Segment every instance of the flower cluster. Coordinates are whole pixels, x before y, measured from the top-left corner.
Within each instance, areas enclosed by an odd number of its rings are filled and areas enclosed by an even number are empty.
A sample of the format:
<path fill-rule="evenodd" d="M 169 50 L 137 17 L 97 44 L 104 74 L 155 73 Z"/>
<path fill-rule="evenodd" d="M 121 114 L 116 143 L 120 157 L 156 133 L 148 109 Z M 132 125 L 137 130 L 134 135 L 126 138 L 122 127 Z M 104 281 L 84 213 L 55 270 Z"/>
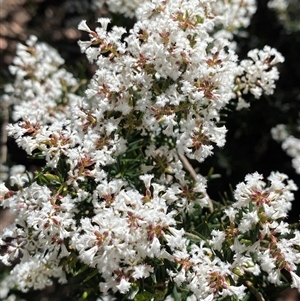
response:
<path fill-rule="evenodd" d="M 0 279 L 0 300 L 11 301 L 27 301 L 23 299 L 19 299 L 18 296 L 13 293 L 11 293 L 11 289 L 12 290 L 14 285 L 12 285 L 13 281 L 13 277 L 12 275 L 8 275 L 3 279 Z M 5 275 L 1 275 L 1 278 L 4 276 Z"/>
<path fill-rule="evenodd" d="M 256 0 L 237 0 L 229 1 L 223 0 L 219 1 L 211 2 L 213 14 L 217 16 L 221 16 L 217 24 L 221 24 L 223 28 L 217 31 L 215 35 L 217 37 L 224 37 L 232 40 L 233 35 L 238 35 L 240 29 L 246 28 L 250 23 L 252 15 L 256 12 Z"/>
<path fill-rule="evenodd" d="M 292 32 L 296 32 L 300 30 L 300 25 L 298 17 L 300 11 L 299 2 L 296 0 L 272 0 L 268 2 L 268 7 L 273 10 L 277 13 L 278 18 L 282 24 L 287 30 Z"/>
<path fill-rule="evenodd" d="M 19 259 L 11 272 L 11 285 L 24 292 L 30 289 L 41 289 L 51 284 L 54 278 L 65 284 L 74 275 L 85 275 L 84 282 L 95 281 L 102 293 L 147 296 L 148 300 L 159 293 L 164 298 L 177 289 L 188 290 L 181 299 L 212 300 L 227 296 L 240 299 L 249 293 L 245 274 L 264 277 L 268 272 L 267 283 L 281 284 L 281 270 L 286 270 L 293 279 L 292 285 L 300 289 L 299 280 L 296 271 L 299 264 L 299 231 L 292 231 L 284 221 L 297 186 L 284 175 L 275 172 L 269 177 L 270 185 L 266 184 L 259 174 L 248 175 L 243 183 L 238 185 L 234 195 L 236 202 L 224 211 L 212 208 L 206 189 L 206 179 L 189 165 L 188 159 L 203 161 L 213 153 L 214 146 L 223 147 L 227 128 L 221 122 L 221 111 L 235 98 L 239 98 L 239 107 L 246 106 L 241 94 L 252 93 L 256 98 L 273 92 L 278 75 L 275 65 L 284 59 L 277 51 L 267 46 L 262 50 L 249 51 L 249 59 L 239 62 L 230 40 L 217 34 L 217 26 L 224 23 L 222 7 L 226 7 L 230 20 L 237 14 L 242 18 L 222 29 L 233 32 L 241 26 L 246 26 L 251 15 L 255 10 L 253 1 L 232 1 L 231 6 L 228 1 L 191 0 L 143 1 L 137 9 L 137 3 L 128 1 L 122 13 L 136 10 L 137 22 L 128 33 L 123 27 L 114 26 L 108 31 L 109 18 L 98 18 L 99 27 L 91 29 L 84 20 L 77 27 L 89 34 L 89 41 L 79 41 L 80 50 L 98 67 L 83 96 L 79 96 L 78 90 L 82 83 L 60 66 L 63 62 L 56 51 L 30 37 L 26 46 L 20 45 L 11 71 L 16 77 L 15 84 L 7 86 L 4 101 L 13 101 L 13 119 L 18 122 L 8 125 L 8 133 L 29 156 L 45 159 L 45 165 L 41 170 L 26 176 L 21 168 L 12 175 L 10 188 L 3 183 L 0 187 L 1 206 L 9 208 L 17 217 L 14 223 L 5 229 L 0 238 L 0 244 L 5 250 L 0 259 L 6 266 Z M 120 7 L 121 1 L 113 4 Z"/>
<path fill-rule="evenodd" d="M 234 195 L 236 201 L 232 207 L 224 212 L 230 221 L 230 225 L 224 231 L 224 242 L 217 241 L 213 241 L 214 246 L 234 240 L 230 250 L 235 251 L 235 260 L 232 265 L 239 269 L 241 273 L 249 272 L 248 268 L 252 269 L 254 275 L 261 270 L 266 273 L 269 282 L 279 285 L 282 282 L 280 278 L 282 270 L 285 270 L 293 276 L 293 282 L 292 286 L 299 288 L 299 277 L 296 277 L 297 269 L 297 265 L 300 261 L 299 250 L 300 242 L 299 238 L 300 233 L 297 229 L 292 233 L 287 222 L 283 222 L 291 208 L 291 203 L 294 199 L 293 191 L 297 190 L 297 187 L 293 181 L 288 179 L 286 175 L 274 171 L 268 178 L 269 184 L 263 181 L 263 177 L 257 173 L 246 176 L 245 183 L 238 184 Z M 245 263 L 244 267 L 240 266 L 241 262 Z M 255 239 L 253 233 L 257 234 Z"/>
<path fill-rule="evenodd" d="M 15 80 L 13 84 L 7 84 L 5 87 L 5 93 L 1 100 L 14 105 L 14 108 L 12 117 L 14 121 L 26 118 L 32 123 L 39 124 L 50 124 L 57 120 L 63 120 L 69 112 L 64 110 L 64 106 L 69 106 L 78 102 L 80 98 L 74 93 L 79 84 L 72 74 L 60 66 L 65 62 L 59 55 L 57 51 L 45 43 L 37 43 L 37 39 L 34 35 L 27 40 L 26 45 L 18 44 L 16 56 L 12 64 L 9 68 L 10 72 L 15 76 Z"/>
<path fill-rule="evenodd" d="M 283 269 L 287 271 L 293 276 L 293 287 L 299 288 L 300 279 L 297 275 L 297 266 L 300 261 L 299 251 L 300 241 L 300 232 L 297 230 L 292 233 L 287 223 L 283 221 L 291 207 L 291 202 L 294 198 L 293 193 L 297 188 L 293 181 L 287 180 L 287 176 L 277 172 L 270 175 L 269 179 L 270 185 L 263 181 L 263 177 L 257 173 L 247 175 L 244 182 L 238 184 L 234 193 L 235 201 L 230 207 L 224 210 L 224 215 L 219 219 L 220 225 L 210 233 L 212 237 L 209 242 L 210 248 L 206 248 L 202 245 L 193 245 L 188 253 L 178 253 L 176 259 L 182 268 L 179 273 L 170 273 L 174 280 L 179 285 L 187 281 L 187 287 L 201 300 L 212 300 L 213 295 L 229 296 L 236 295 L 240 301 L 244 296 L 247 284 L 239 281 L 246 275 L 251 273 L 253 277 L 264 274 L 270 283 L 281 284 L 280 278 Z M 288 235 L 289 238 L 282 238 Z"/>
<path fill-rule="evenodd" d="M 263 93 L 264 94 L 269 95 L 273 94 L 275 87 L 275 83 L 279 78 L 279 73 L 276 64 L 284 62 L 284 58 L 276 49 L 266 46 L 261 50 L 255 49 L 250 51 L 248 54 L 249 59 L 242 60 L 240 65 L 241 67 L 241 72 L 240 76 L 236 80 L 236 85 L 235 89 L 238 99 L 237 110 L 250 106 L 242 97 L 243 94 L 247 94 L 249 92 L 257 99 L 261 97 Z"/>
<path fill-rule="evenodd" d="M 145 262 L 145 258 L 172 259 L 170 252 L 179 247 L 184 247 L 185 243 L 183 236 L 184 232 L 176 230 L 175 210 L 169 211 L 165 197 L 159 195 L 165 187 L 153 184 L 153 196 L 150 192 L 150 182 L 152 177 L 141 176 L 147 186 L 147 192 L 144 196 L 133 190 L 127 189 L 121 189 L 123 184 L 121 180 L 112 181 L 108 183 L 104 182 L 98 185 L 93 195 L 93 201 L 95 215 L 91 218 L 86 217 L 81 220 L 81 225 L 72 238 L 72 244 L 79 252 L 79 258 L 87 265 L 98 268 L 105 281 L 100 283 L 100 290 L 106 292 L 110 289 L 124 293 L 129 291 L 132 281 L 143 278 L 147 278 L 153 271 L 154 267 Z M 169 251 L 165 250 L 168 245 Z M 103 198 L 103 202 L 98 201 Z"/>
<path fill-rule="evenodd" d="M 268 7 L 272 9 L 274 9 L 280 12 L 284 12 L 286 11 L 288 6 L 288 2 L 285 0 L 272 0 L 268 2 Z"/>
<path fill-rule="evenodd" d="M 220 23 L 226 29 L 222 30 L 218 29 L 218 36 L 223 35 L 228 38 L 232 38 L 232 34 L 237 34 L 237 31 L 241 28 L 246 28 L 250 24 L 250 20 L 252 16 L 256 10 L 256 4 L 254 0 L 240 0 L 228 1 L 221 0 L 217 1 L 207 1 L 211 6 L 211 11 L 212 15 L 217 16 L 221 16 L 217 22 L 218 26 Z M 139 1 L 135 0 L 131 1 L 117 0 L 119 1 L 105 0 L 93 0 L 93 5 L 98 8 L 102 8 L 103 6 L 107 6 L 108 10 L 114 13 L 123 14 L 127 17 L 133 18 L 134 17 L 138 19 L 140 18 L 139 9 L 146 1 Z"/>
<path fill-rule="evenodd" d="M 298 174 L 300 174 L 300 139 L 290 134 L 288 130 L 286 125 L 280 124 L 279 124 L 271 130 L 272 138 L 278 142 L 282 143 L 282 148 L 291 158 L 292 156 L 292 165 Z"/>
<path fill-rule="evenodd" d="M 123 118 L 105 118 L 105 122 L 109 122 L 111 128 L 126 125 L 130 122 L 144 136 L 148 135 L 150 143 L 148 147 L 152 154 L 157 150 L 155 138 L 158 134 L 166 137 L 165 147 L 160 147 L 160 156 L 169 156 L 171 161 L 176 160 L 176 152 L 170 151 L 175 148 L 179 153 L 201 162 L 212 153 L 212 143 L 222 146 L 225 141 L 226 128 L 218 126 L 219 112 L 229 101 L 233 96 L 233 83 L 237 68 L 236 57 L 232 51 L 226 51 L 227 40 L 213 40 L 206 31 L 213 25 L 204 8 L 200 6 L 195 10 L 192 3 L 187 2 L 182 5 L 182 11 L 177 12 L 176 5 L 170 3 L 156 8 L 146 4 L 139 15 L 145 18 L 137 22 L 128 37 L 121 41 L 121 37 L 125 33 L 124 29 L 114 27 L 110 33 L 105 32 L 108 20 L 100 19 L 101 27 L 93 31 L 87 27 L 84 21 L 80 24 L 79 28 L 88 31 L 91 37 L 91 42 L 80 42 L 81 50 L 86 53 L 90 61 L 95 61 L 99 68 L 94 77 L 86 94 L 94 104 L 103 103 L 99 114 L 104 116 L 113 109 L 119 111 Z M 100 56 L 101 52 L 110 54 L 107 56 Z M 160 18 L 163 10 L 165 18 Z M 109 63 L 111 68 L 103 68 Z M 183 11 L 188 12 L 184 16 Z"/>

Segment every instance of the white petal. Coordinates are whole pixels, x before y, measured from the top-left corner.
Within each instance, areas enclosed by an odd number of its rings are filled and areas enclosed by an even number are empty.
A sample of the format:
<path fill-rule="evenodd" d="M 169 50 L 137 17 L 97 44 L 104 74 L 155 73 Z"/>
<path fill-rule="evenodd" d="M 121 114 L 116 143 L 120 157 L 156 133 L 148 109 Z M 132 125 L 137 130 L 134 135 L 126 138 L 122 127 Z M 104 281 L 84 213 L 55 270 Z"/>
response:
<path fill-rule="evenodd" d="M 83 20 L 79 23 L 78 28 L 80 30 L 85 31 L 90 33 L 91 31 L 91 29 L 87 26 L 86 21 L 87 20 Z"/>
<path fill-rule="evenodd" d="M 291 271 L 290 274 L 292 278 L 293 283 L 292 283 L 291 287 L 293 287 L 297 288 L 300 293 L 300 277 L 295 273 Z"/>

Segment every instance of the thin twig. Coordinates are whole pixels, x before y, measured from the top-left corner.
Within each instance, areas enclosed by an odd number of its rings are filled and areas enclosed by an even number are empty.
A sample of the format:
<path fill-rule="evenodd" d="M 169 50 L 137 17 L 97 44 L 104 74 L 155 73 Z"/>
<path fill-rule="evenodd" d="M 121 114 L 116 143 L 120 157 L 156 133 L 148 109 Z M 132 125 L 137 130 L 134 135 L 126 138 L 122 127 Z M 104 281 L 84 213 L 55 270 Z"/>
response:
<path fill-rule="evenodd" d="M 182 154 L 177 153 L 179 154 L 178 155 L 185 168 L 190 174 L 191 176 L 195 181 L 196 182 L 198 181 L 197 176 L 197 174 L 192 166 L 186 157 Z M 208 204 L 211 214 L 214 210 L 214 209 L 212 201 L 205 192 L 205 196 L 206 196 L 208 200 Z"/>

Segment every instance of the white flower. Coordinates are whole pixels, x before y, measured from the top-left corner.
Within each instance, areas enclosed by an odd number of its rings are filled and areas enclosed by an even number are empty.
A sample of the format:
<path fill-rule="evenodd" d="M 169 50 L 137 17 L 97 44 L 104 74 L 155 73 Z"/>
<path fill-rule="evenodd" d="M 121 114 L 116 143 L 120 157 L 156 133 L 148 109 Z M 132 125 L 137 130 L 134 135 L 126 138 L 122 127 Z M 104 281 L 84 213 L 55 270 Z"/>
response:
<path fill-rule="evenodd" d="M 273 139 L 277 141 L 282 143 L 282 148 L 291 158 L 292 156 L 292 165 L 296 171 L 296 172 L 300 174 L 300 139 L 295 137 L 288 132 L 287 127 L 287 126 L 280 124 L 271 130 L 271 132 Z M 299 119 L 298 122 L 299 124 Z"/>
<path fill-rule="evenodd" d="M 260 256 L 258 256 L 260 261 L 260 265 L 262 269 L 268 273 L 271 273 L 276 267 L 275 262 L 274 264 L 274 259 L 272 258 L 270 254 L 270 250 L 268 248 L 266 251 L 260 254 L 257 254 Z"/>
<path fill-rule="evenodd" d="M 239 28 L 247 27 L 250 23 L 251 17 L 255 13 L 256 9 L 256 2 L 253 0 L 246 0 L 248 1 L 240 0 L 235 0 L 230 2 L 222 1 L 215 1 L 211 2 L 212 12 L 215 15 L 223 17 L 218 19 L 218 23 L 222 23 L 226 30 L 228 27 L 228 32 L 232 32 L 237 33 Z"/>
<path fill-rule="evenodd" d="M 291 287 L 293 287 L 297 288 L 300 293 L 300 278 L 295 272 L 291 271 L 290 274 L 292 278 L 292 283 Z"/>
<path fill-rule="evenodd" d="M 225 297 L 226 296 L 230 296 L 234 295 L 238 300 L 242 300 L 246 293 L 245 290 L 246 290 L 246 286 L 243 285 L 239 286 L 235 286 L 229 285 L 228 288 L 224 289 L 223 290 L 221 295 Z"/>
<path fill-rule="evenodd" d="M 272 9 L 274 9 L 280 12 L 284 13 L 286 10 L 288 6 L 288 2 L 285 0 L 270 0 L 268 3 L 268 7 Z"/>
<path fill-rule="evenodd" d="M 254 211 L 244 214 L 242 219 L 239 223 L 238 228 L 241 233 L 244 233 L 248 231 L 253 227 L 255 227 L 258 222 L 259 222 L 259 218 L 256 211 Z"/>
<path fill-rule="evenodd" d="M 58 262 L 54 260 L 48 255 L 44 258 L 37 255 L 26 262 L 22 262 L 15 267 L 11 272 L 11 275 L 13 275 L 14 282 L 21 291 L 26 292 L 31 288 L 38 290 L 43 289 L 47 286 L 51 285 L 54 282 L 50 279 L 53 277 L 58 278 L 59 283 L 65 283 L 66 281 L 65 274 L 62 269 L 58 266 Z M 48 267 L 51 266 L 51 268 Z"/>
<path fill-rule="evenodd" d="M 279 73 L 275 65 L 284 61 L 284 57 L 275 49 L 269 46 L 265 46 L 262 50 L 254 49 L 248 52 L 248 56 L 250 59 L 243 60 L 240 64 L 239 77 L 237 85 L 237 89 L 238 93 L 240 93 L 246 94 L 249 92 L 253 94 L 256 99 L 260 98 L 263 93 L 268 95 L 273 94 L 275 87 L 275 82 L 279 77 Z M 240 109 L 242 104 L 243 107 L 247 107 L 245 104 L 241 103 L 241 94 L 240 94 L 239 99 L 239 103 L 238 108 Z"/>
<path fill-rule="evenodd" d="M 101 25 L 104 30 L 108 30 L 107 29 L 108 24 L 112 21 L 108 18 L 98 18 L 97 22 L 101 24 Z"/>
<path fill-rule="evenodd" d="M 280 280 L 281 276 L 281 271 L 279 269 L 275 269 L 269 272 L 268 273 L 268 281 L 271 283 L 278 285 L 282 284 L 282 281 Z"/>
<path fill-rule="evenodd" d="M 78 28 L 80 30 L 85 31 L 89 33 L 91 32 L 91 29 L 87 26 L 86 21 L 87 20 L 83 20 L 79 23 Z"/>
<path fill-rule="evenodd" d="M 119 285 L 116 286 L 116 287 L 120 292 L 124 294 L 128 292 L 131 286 L 131 283 L 129 282 L 124 278 L 122 278 Z"/>
<path fill-rule="evenodd" d="M 153 271 L 153 267 L 152 267 L 149 265 L 148 265 L 142 264 L 144 265 L 140 265 L 134 266 L 134 272 L 132 273 L 132 277 L 136 278 L 134 279 L 147 278 Z"/>
<path fill-rule="evenodd" d="M 0 183 L 0 200 L 2 200 L 5 196 L 8 191 L 9 193 L 9 190 L 5 185 L 4 183 Z"/>
<path fill-rule="evenodd" d="M 217 250 L 221 250 L 222 246 L 222 244 L 224 241 L 226 237 L 226 235 L 224 231 L 216 230 L 214 230 L 211 232 L 212 238 L 209 242 L 212 247 Z"/>
<path fill-rule="evenodd" d="M 153 174 L 143 174 L 145 175 L 141 175 L 140 178 L 144 183 L 146 188 L 148 188 L 149 189 L 151 184 L 151 180 L 155 177 L 154 176 Z"/>
<path fill-rule="evenodd" d="M 290 239 L 290 243 L 292 243 L 296 245 L 300 246 L 300 232 L 299 230 L 295 230 L 294 233 L 295 236 L 294 237 Z"/>
<path fill-rule="evenodd" d="M 178 274 L 177 272 L 177 274 L 173 279 L 176 283 L 177 285 L 181 286 L 183 282 L 185 282 L 187 278 L 186 275 L 185 270 L 182 268 Z"/>
<path fill-rule="evenodd" d="M 228 217 L 231 223 L 232 221 L 232 224 L 235 220 L 236 214 L 237 214 L 237 210 L 232 207 L 228 207 L 230 208 L 226 208 L 224 211 L 224 212 Z"/>

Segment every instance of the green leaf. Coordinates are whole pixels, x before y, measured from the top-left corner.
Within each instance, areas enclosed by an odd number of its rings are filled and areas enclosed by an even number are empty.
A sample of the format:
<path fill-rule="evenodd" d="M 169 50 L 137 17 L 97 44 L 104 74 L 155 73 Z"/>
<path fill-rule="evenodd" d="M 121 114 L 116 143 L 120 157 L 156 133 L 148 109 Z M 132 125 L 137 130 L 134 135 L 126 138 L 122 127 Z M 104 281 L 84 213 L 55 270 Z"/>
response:
<path fill-rule="evenodd" d="M 44 176 L 47 180 L 52 181 L 59 183 L 60 183 L 60 178 L 59 176 L 48 173 L 45 173 Z"/>
<path fill-rule="evenodd" d="M 201 16 L 197 15 L 196 14 L 197 24 L 202 24 L 204 20 Z"/>
<path fill-rule="evenodd" d="M 197 233 L 187 232 L 186 230 L 185 234 L 188 238 L 190 240 L 194 242 L 195 243 L 199 243 L 201 241 L 206 239 L 206 237 L 205 237 L 200 234 L 196 232 Z"/>
<path fill-rule="evenodd" d="M 173 289 L 173 292 L 172 297 L 174 297 L 175 301 L 181 301 L 182 299 L 182 294 L 177 291 L 177 286 L 175 285 Z"/>
<path fill-rule="evenodd" d="M 189 17 L 189 13 L 187 9 L 185 12 L 185 18 L 188 19 Z"/>
<path fill-rule="evenodd" d="M 248 301 L 250 298 L 250 293 L 247 293 L 242 300 L 243 301 Z"/>
<path fill-rule="evenodd" d="M 86 265 L 83 266 L 73 275 L 76 276 L 82 273 L 88 269 L 89 267 Z"/>
<path fill-rule="evenodd" d="M 98 273 L 99 275 L 99 271 L 96 269 L 90 273 L 84 280 L 83 282 L 87 282 L 88 281 L 92 278 L 96 276 Z"/>
<path fill-rule="evenodd" d="M 83 299 L 87 299 L 88 295 L 88 292 L 85 291 L 85 293 L 84 291 L 81 298 Z"/>
<path fill-rule="evenodd" d="M 150 276 L 152 281 L 153 281 L 156 285 L 157 281 L 155 273 L 152 273 L 151 276 Z"/>
<path fill-rule="evenodd" d="M 154 296 L 155 298 L 155 295 L 149 292 L 145 291 L 139 293 L 134 297 L 134 301 L 150 301 Z"/>

